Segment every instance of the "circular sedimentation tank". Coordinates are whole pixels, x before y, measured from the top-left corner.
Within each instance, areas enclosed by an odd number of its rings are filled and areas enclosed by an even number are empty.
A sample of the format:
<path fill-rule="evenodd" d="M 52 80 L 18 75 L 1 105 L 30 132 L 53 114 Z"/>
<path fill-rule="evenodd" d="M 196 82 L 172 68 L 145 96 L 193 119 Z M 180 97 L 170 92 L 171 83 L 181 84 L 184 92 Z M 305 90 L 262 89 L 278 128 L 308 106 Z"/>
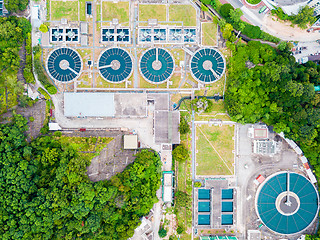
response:
<path fill-rule="evenodd" d="M 279 172 L 268 177 L 258 189 L 256 197 L 256 211 L 263 224 L 274 232 L 287 235 L 299 233 L 308 228 L 314 221 L 317 217 L 319 208 L 318 204 L 319 200 L 318 192 L 313 184 L 305 177 L 303 175 L 292 172 Z"/>
<path fill-rule="evenodd" d="M 151 83 L 156 84 L 160 84 L 166 81 L 172 76 L 174 68 L 174 61 L 173 57 L 170 52 L 165 49 L 161 48 L 152 48 L 143 53 L 143 54 L 140 60 L 140 66 L 139 68 L 142 75 L 144 79 Z"/>
<path fill-rule="evenodd" d="M 57 81 L 62 82 L 68 82 L 72 81 L 76 79 L 80 76 L 82 68 L 82 60 L 79 54 L 76 50 L 67 47 L 63 47 L 54 50 L 49 53 L 49 56 L 47 60 L 47 70 L 50 77 Z"/>
<path fill-rule="evenodd" d="M 102 52 L 99 57 L 98 64 L 98 68 L 100 73 L 104 80 L 105 80 L 112 83 L 120 83 L 126 80 L 130 77 L 133 70 L 133 64 L 131 55 L 125 50 L 121 48 L 109 48 Z"/>
<path fill-rule="evenodd" d="M 197 50 L 191 58 L 190 67 L 193 78 L 202 83 L 209 84 L 214 82 L 220 79 L 224 73 L 225 71 L 226 65 L 225 60 L 223 56 L 218 50 L 211 48 L 204 48 Z"/>

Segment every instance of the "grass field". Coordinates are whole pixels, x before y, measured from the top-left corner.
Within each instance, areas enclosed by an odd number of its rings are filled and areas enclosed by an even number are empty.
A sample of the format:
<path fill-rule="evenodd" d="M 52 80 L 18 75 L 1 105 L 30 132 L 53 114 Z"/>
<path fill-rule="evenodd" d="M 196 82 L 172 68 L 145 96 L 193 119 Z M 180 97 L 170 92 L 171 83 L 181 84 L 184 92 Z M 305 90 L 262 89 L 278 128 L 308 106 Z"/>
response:
<path fill-rule="evenodd" d="M 97 2 L 96 6 L 95 11 L 96 9 L 96 21 L 101 21 L 101 7 L 100 3 L 98 4 Z"/>
<path fill-rule="evenodd" d="M 102 20 L 105 21 L 112 21 L 113 18 L 115 18 L 119 19 L 119 22 L 122 23 L 129 23 L 129 2 L 120 2 L 116 3 L 110 2 L 102 2 Z"/>
<path fill-rule="evenodd" d="M 181 80 L 181 75 L 178 73 L 174 73 L 170 79 L 170 80 L 172 83 L 172 85 L 170 85 L 170 88 L 178 88 L 180 84 Z"/>
<path fill-rule="evenodd" d="M 198 175 L 234 175 L 234 153 L 232 152 L 234 149 L 234 126 L 222 125 L 224 126 L 215 126 L 201 125 L 196 128 L 197 133 L 196 148 L 197 146 L 196 161 L 197 162 L 196 173 Z"/>
<path fill-rule="evenodd" d="M 95 87 L 100 88 L 125 88 L 125 82 L 119 83 L 110 83 L 104 80 L 100 75 L 99 73 L 97 76 L 96 74 L 95 83 Z"/>
<path fill-rule="evenodd" d="M 67 2 L 59 1 L 51 1 L 51 20 L 61 20 L 61 18 L 65 18 L 71 21 L 78 21 L 78 1 L 65 1 Z"/>
<path fill-rule="evenodd" d="M 141 76 L 140 79 L 139 84 L 139 88 L 166 88 L 167 86 L 167 82 L 161 83 L 163 84 L 154 84 L 150 83 L 147 81 Z"/>
<path fill-rule="evenodd" d="M 211 23 L 202 23 L 202 43 L 203 45 L 212 46 L 216 46 L 217 42 L 217 38 L 216 40 L 217 34 L 217 23 L 215 22 Z"/>
<path fill-rule="evenodd" d="M 89 78 L 88 73 L 82 73 L 80 77 L 77 81 L 77 87 L 80 88 L 91 88 L 92 86 L 92 78 Z"/>
<path fill-rule="evenodd" d="M 80 15 L 80 21 L 86 21 L 86 0 L 80 0 L 80 7 L 79 11 Z"/>
<path fill-rule="evenodd" d="M 171 5 L 169 8 L 169 20 L 172 21 L 182 21 L 184 22 L 184 26 L 196 26 L 196 10 L 190 5 Z"/>
<path fill-rule="evenodd" d="M 139 7 L 139 21 L 146 21 L 149 19 L 158 19 L 158 21 L 166 21 L 166 5 L 153 5 L 155 4 L 150 5 L 146 5 L 140 4 Z"/>
<path fill-rule="evenodd" d="M 225 108 L 224 103 L 221 99 L 217 102 L 213 100 L 211 100 L 213 104 L 213 106 L 212 111 L 207 113 L 205 112 L 198 114 L 195 115 L 195 120 L 198 121 L 207 121 L 211 119 L 217 119 L 226 120 L 230 121 L 230 117 L 227 114 L 227 112 Z"/>

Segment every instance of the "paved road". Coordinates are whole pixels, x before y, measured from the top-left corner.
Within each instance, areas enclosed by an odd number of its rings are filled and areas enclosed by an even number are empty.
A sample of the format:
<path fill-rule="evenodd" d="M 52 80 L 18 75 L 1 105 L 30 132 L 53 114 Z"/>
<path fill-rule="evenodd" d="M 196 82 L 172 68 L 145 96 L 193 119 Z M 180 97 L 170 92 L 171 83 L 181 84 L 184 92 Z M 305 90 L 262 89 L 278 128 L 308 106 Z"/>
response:
<path fill-rule="evenodd" d="M 261 19 L 251 10 L 244 6 L 243 6 L 240 8 L 243 13 L 243 16 L 248 20 L 250 20 L 248 21 L 252 23 L 250 24 L 257 26 L 262 27 L 262 19 Z"/>
<path fill-rule="evenodd" d="M 241 8 L 243 5 L 241 1 L 239 0 L 228 0 L 229 3 L 235 8 Z"/>

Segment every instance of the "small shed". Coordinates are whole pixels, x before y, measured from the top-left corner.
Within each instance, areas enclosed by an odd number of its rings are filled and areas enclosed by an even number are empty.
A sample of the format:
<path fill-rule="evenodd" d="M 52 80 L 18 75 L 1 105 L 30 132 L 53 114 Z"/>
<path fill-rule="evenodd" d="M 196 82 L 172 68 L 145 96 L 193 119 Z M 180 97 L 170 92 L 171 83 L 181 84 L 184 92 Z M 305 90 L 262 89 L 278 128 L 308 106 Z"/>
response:
<path fill-rule="evenodd" d="M 86 22 L 81 22 L 80 25 L 80 33 L 83 34 L 88 34 L 88 23 Z"/>
<path fill-rule="evenodd" d="M 34 27 L 35 27 L 39 28 L 41 24 L 40 8 L 40 6 L 39 5 L 35 5 L 31 7 L 31 21 Z"/>
<path fill-rule="evenodd" d="M 49 125 L 49 130 L 52 131 L 57 131 L 63 129 L 58 125 L 60 124 L 56 123 L 50 122 Z"/>
<path fill-rule="evenodd" d="M 136 135 L 124 135 L 124 149 L 137 149 L 138 147 L 138 136 Z"/>
<path fill-rule="evenodd" d="M 255 184 L 258 185 L 262 183 L 265 179 L 265 177 L 261 175 L 259 175 L 254 181 Z"/>
<path fill-rule="evenodd" d="M 173 171 L 164 171 L 163 173 L 162 186 L 163 184 L 162 194 L 162 198 L 164 203 L 172 203 L 173 199 Z"/>
<path fill-rule="evenodd" d="M 81 46 L 88 46 L 88 36 L 86 35 L 81 35 L 80 38 L 80 42 Z"/>

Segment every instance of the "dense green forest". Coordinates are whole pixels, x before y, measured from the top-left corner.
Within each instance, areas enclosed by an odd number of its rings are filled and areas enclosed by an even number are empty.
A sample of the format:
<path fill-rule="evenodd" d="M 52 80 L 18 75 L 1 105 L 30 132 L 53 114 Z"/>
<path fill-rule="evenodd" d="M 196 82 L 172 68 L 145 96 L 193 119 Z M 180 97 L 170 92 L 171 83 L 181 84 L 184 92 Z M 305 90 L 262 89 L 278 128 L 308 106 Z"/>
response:
<path fill-rule="evenodd" d="M 17 80 L 17 73 L 20 66 L 20 62 L 19 51 L 26 38 L 28 37 L 31 31 L 31 26 L 28 20 L 24 18 L 9 17 L 7 18 L 0 18 L 0 113 L 17 104 L 18 97 L 23 90 L 23 83 L 18 81 Z"/>
<path fill-rule="evenodd" d="M 27 120 L 19 115 L 15 115 L 11 123 L 0 125 L 0 192 L 0 231 L 1 239 L 107 239 L 126 239 L 132 236 L 142 216 L 148 214 L 154 203 L 157 202 L 156 191 L 160 186 L 161 163 L 158 155 L 150 150 L 143 150 L 137 154 L 135 162 L 131 164 L 121 173 L 108 180 L 92 183 L 86 175 L 86 167 L 89 163 L 87 159 L 82 158 L 71 144 L 61 143 L 60 138 L 49 136 L 42 136 L 28 143 L 24 133 L 27 129 Z"/>
<path fill-rule="evenodd" d="M 312 165 L 318 178 L 320 178 L 320 135 L 318 134 L 320 130 L 320 95 L 315 93 L 314 85 L 320 85 L 320 66 L 310 61 L 304 65 L 299 65 L 289 51 L 288 47 L 281 47 L 282 51 L 260 43 L 251 40 L 248 44 L 238 43 L 234 49 L 228 68 L 229 75 L 225 100 L 228 112 L 232 119 L 238 122 L 245 123 L 252 123 L 261 121 L 273 126 L 276 132 L 284 132 L 287 137 L 299 143 L 300 146 Z"/>

